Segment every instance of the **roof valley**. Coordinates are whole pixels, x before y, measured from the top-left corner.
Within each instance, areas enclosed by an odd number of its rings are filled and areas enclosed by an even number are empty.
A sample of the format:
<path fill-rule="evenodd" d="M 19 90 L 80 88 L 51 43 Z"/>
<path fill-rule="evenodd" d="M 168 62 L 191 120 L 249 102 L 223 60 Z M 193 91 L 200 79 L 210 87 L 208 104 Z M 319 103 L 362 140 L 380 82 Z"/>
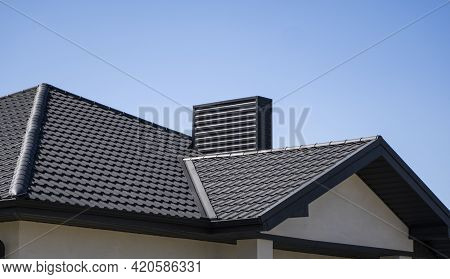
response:
<path fill-rule="evenodd" d="M 24 135 L 20 152 L 14 172 L 9 192 L 9 196 L 16 197 L 25 195 L 32 175 L 31 171 L 34 164 L 35 157 L 37 150 L 37 146 L 40 136 L 42 122 L 44 118 L 47 104 L 48 92 L 48 84 L 40 84 L 36 91 L 30 116 L 28 120 L 26 130 Z"/>

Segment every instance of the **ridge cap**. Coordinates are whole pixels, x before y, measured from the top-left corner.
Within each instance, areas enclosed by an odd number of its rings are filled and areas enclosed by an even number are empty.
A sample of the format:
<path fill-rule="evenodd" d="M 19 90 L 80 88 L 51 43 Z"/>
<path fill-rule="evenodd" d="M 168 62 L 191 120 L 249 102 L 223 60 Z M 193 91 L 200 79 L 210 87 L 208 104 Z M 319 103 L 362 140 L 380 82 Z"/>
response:
<path fill-rule="evenodd" d="M 377 136 L 363 137 L 353 139 L 349 139 L 337 141 L 332 141 L 320 143 L 300 145 L 301 146 L 287 147 L 260 150 L 246 151 L 242 152 L 242 151 L 231 152 L 206 155 L 201 156 L 187 157 L 183 159 L 185 161 L 190 160 L 194 160 L 214 158 L 224 157 L 241 156 L 264 153 L 270 153 L 284 151 L 299 150 L 303 149 L 320 147 L 325 146 L 332 146 L 336 145 L 353 143 L 360 142 L 367 142 L 374 141 L 382 137 L 378 134 Z"/>
<path fill-rule="evenodd" d="M 37 144 L 40 137 L 41 125 L 43 121 L 47 105 L 48 89 L 49 85 L 41 82 L 37 87 L 32 107 L 23 138 L 20 152 L 17 161 L 9 191 L 9 195 L 13 197 L 21 196 L 26 194 L 29 182 L 31 178 L 31 168 L 34 163 L 35 156 L 37 151 Z"/>

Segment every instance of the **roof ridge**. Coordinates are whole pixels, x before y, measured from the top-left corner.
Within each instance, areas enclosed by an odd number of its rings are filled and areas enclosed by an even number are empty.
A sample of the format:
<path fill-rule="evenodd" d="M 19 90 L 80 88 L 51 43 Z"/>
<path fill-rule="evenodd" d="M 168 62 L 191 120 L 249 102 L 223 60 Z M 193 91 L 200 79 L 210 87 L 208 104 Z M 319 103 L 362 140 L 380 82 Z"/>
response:
<path fill-rule="evenodd" d="M 12 97 L 10 96 L 21 94 L 30 90 L 38 87 L 39 85 L 37 86 L 33 86 L 19 91 L 2 96 L 0 96 L 0 100 L 8 97 Z"/>
<path fill-rule="evenodd" d="M 13 176 L 9 192 L 9 195 L 15 197 L 26 194 L 29 182 L 31 178 L 31 167 L 34 163 L 35 156 L 37 151 L 37 144 L 40 137 L 41 125 L 44 118 L 47 105 L 48 89 L 48 84 L 42 83 L 37 87 L 30 115 L 27 124 L 25 133 L 23 139 L 21 148 Z"/>
<path fill-rule="evenodd" d="M 187 157 L 182 160 L 194 160 L 211 158 L 224 157 L 239 156 L 255 154 L 266 153 L 285 151 L 296 150 L 310 148 L 325 146 L 329 146 L 343 144 L 359 142 L 366 142 L 373 141 L 381 137 L 380 135 L 375 135 L 377 136 L 363 137 L 359 138 L 342 140 L 338 141 L 332 141 L 319 143 L 302 145 L 299 146 L 269 149 L 253 151 L 237 152 L 223 153 L 193 157 Z"/>
<path fill-rule="evenodd" d="M 191 138 L 191 136 L 175 130 L 166 127 L 152 122 L 125 112 L 119 110 L 103 104 L 97 102 L 78 95 L 57 87 L 49 84 L 47 84 L 48 86 L 61 92 L 62 93 L 66 94 L 84 101 L 86 102 L 114 112 L 132 119 L 137 120 L 142 123 L 150 125 L 156 128 L 158 128 L 164 130 L 168 132 L 177 134 L 184 137 Z"/>

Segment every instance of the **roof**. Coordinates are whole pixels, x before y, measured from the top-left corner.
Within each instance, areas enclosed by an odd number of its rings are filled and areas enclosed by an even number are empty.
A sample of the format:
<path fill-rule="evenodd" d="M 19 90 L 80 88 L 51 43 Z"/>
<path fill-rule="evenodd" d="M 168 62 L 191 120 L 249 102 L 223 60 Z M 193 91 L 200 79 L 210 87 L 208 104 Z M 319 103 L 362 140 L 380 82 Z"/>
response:
<path fill-rule="evenodd" d="M 260 219 L 266 226 L 267 230 L 289 217 L 308 217 L 308 206 L 313 201 L 353 174 L 357 174 L 388 206 L 409 228 L 410 237 L 438 250 L 441 255 L 450 255 L 450 224 L 449 211 L 385 141 L 381 136 L 316 144 L 290 148 L 201 156 L 183 159 L 193 164 L 200 186 L 207 192 L 202 203 L 210 204 L 218 221 L 233 221 L 245 219 Z"/>
<path fill-rule="evenodd" d="M 294 148 L 269 150 L 254 152 L 235 153 L 189 158 L 184 160 L 192 160 L 205 190 L 218 219 L 227 220 L 231 219 L 258 218 L 276 204 L 307 184 L 314 178 L 322 174 L 377 139 L 377 137 L 371 137 L 354 140 L 302 146 Z"/>
<path fill-rule="evenodd" d="M 190 137 L 139 119 L 74 95 L 52 86 L 44 84 L 24 92 L 0 99 L 2 111 L 1 115 L 2 126 L 2 138 L 7 138 L 12 150 L 1 151 L 9 158 L 1 172 L 2 182 L 0 197 L 20 198 L 72 205 L 93 207 L 132 212 L 192 218 L 200 218 L 200 210 L 183 174 L 178 156 L 188 156 L 195 153 L 189 149 Z M 39 125 L 40 134 L 25 134 L 27 119 L 37 104 L 43 98 L 43 107 L 34 118 L 46 116 Z M 17 167 L 25 160 L 33 160 L 34 164 L 27 164 L 27 168 L 32 168 L 30 177 L 16 169 L 18 181 L 22 181 L 22 186 L 15 183 L 12 175 L 13 161 L 17 161 Z M 21 150 L 36 149 L 36 153 L 25 158 L 26 153 L 17 154 L 22 140 L 25 146 Z M 8 181 L 12 188 L 7 187 Z"/>
<path fill-rule="evenodd" d="M 0 128 L 1 126 L 0 140 L 2 147 L 0 150 L 0 198 L 6 198 L 11 185 L 17 159 L 20 153 L 23 139 L 27 125 L 28 119 L 30 115 L 36 91 L 36 87 L 6 96 L 0 98 Z"/>
<path fill-rule="evenodd" d="M 47 84 L 42 85 L 0 98 L 0 138 L 2 145 L 0 152 L 0 221 L 25 220 L 60 223 L 96 228 L 224 241 L 245 237 L 254 237 L 256 233 L 268 230 L 290 217 L 308 216 L 308 204 L 355 173 L 377 194 L 410 229 L 410 236 L 450 256 L 449 211 L 380 136 L 279 149 L 204 156 L 191 148 L 191 137 L 94 102 Z M 376 251 L 380 255 L 388 252 Z"/>

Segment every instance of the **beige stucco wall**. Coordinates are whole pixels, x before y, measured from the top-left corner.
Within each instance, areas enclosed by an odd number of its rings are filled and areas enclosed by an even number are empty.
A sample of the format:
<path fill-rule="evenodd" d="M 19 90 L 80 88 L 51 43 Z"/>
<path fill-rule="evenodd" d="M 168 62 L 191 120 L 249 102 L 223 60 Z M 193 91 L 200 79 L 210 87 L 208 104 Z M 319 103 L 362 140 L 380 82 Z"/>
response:
<path fill-rule="evenodd" d="M 5 243 L 7 258 L 142 258 L 275 258 L 327 258 L 326 256 L 274 250 L 272 255 L 272 242 L 267 240 L 241 240 L 235 245 L 193 240 L 154 236 L 75 227 L 22 221 L 0 223 L 0 239 Z"/>
<path fill-rule="evenodd" d="M 237 240 L 237 244 L 239 251 L 239 258 L 254 259 L 272 259 L 274 255 L 273 250 L 273 243 L 271 240 L 259 239 L 248 239 L 244 240 Z"/>
<path fill-rule="evenodd" d="M 66 226 L 57 227 L 52 224 L 19 221 L 15 222 L 0 223 L 0 239 L 4 242 L 7 255 L 14 252 L 9 258 L 233 258 L 238 257 L 239 247 L 234 245 L 202 241 L 137 234 Z"/>
<path fill-rule="evenodd" d="M 309 205 L 309 216 L 305 217 L 288 219 L 273 229 L 265 233 L 281 236 L 321 241 L 356 245 L 379 248 L 392 249 L 413 252 L 413 241 L 408 238 L 408 228 L 358 176 L 353 175 L 330 191 L 326 193 Z"/>

